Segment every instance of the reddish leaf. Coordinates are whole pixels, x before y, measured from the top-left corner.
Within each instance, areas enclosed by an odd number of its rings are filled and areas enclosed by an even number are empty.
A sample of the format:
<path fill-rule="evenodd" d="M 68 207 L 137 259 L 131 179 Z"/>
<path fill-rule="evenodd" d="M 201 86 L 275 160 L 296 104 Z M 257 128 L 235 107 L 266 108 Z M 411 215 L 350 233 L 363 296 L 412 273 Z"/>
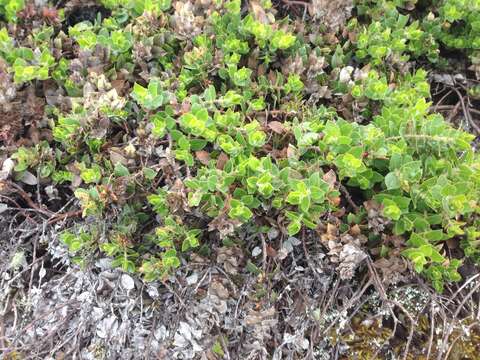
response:
<path fill-rule="evenodd" d="M 189 112 L 191 108 L 191 104 L 186 100 L 184 100 L 181 105 L 181 113 L 187 113 Z"/>
<path fill-rule="evenodd" d="M 206 151 L 202 150 L 200 151 L 196 151 L 195 153 L 196 157 L 202 164 L 207 165 L 209 164 L 210 158 L 210 154 Z"/>
<path fill-rule="evenodd" d="M 341 198 L 337 196 L 337 197 L 328 198 L 328 199 L 332 205 L 337 206 L 339 206 L 341 202 Z"/>
<path fill-rule="evenodd" d="M 58 15 L 58 11 L 56 8 L 52 7 L 43 7 L 42 10 L 42 17 L 49 21 L 53 22 L 57 22 L 59 19 Z"/>
<path fill-rule="evenodd" d="M 266 250 L 267 257 L 268 256 L 274 258 L 277 256 L 277 252 L 274 248 L 269 245 L 267 245 Z"/>
<path fill-rule="evenodd" d="M 223 170 L 224 167 L 226 163 L 229 159 L 228 155 L 222 152 L 218 157 L 216 167 L 218 169 Z"/>

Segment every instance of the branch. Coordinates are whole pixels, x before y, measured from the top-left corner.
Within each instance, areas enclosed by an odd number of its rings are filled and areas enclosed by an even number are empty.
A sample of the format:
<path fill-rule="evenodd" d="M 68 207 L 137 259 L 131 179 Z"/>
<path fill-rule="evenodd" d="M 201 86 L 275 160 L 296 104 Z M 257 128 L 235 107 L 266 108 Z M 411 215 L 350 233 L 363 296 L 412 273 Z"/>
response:
<path fill-rule="evenodd" d="M 74 217 L 78 217 L 82 215 L 82 210 L 77 210 L 75 211 L 71 211 L 66 213 L 58 214 L 54 216 L 48 220 L 48 224 L 51 225 L 63 220 Z"/>
<path fill-rule="evenodd" d="M 10 181 L 7 181 L 6 184 L 11 187 L 13 191 L 19 194 L 25 201 L 30 208 L 34 209 L 41 213 L 45 215 L 51 216 L 54 213 L 47 209 L 44 209 L 35 203 L 30 197 L 27 192 L 26 192 L 18 185 Z"/>
<path fill-rule="evenodd" d="M 351 196 L 349 192 L 343 184 L 339 183 L 339 188 L 340 190 L 343 194 L 348 203 L 351 205 L 354 210 L 354 211 L 357 215 L 360 211 L 360 207 L 357 205 L 356 205 Z"/>

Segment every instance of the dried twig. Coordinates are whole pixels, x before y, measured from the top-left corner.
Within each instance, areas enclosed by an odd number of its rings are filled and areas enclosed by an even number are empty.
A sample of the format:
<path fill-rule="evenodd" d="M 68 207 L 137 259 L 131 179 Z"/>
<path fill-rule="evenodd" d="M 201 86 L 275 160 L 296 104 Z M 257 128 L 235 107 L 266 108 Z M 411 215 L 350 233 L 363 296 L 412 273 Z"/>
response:
<path fill-rule="evenodd" d="M 50 315 L 60 310 L 66 306 L 76 305 L 82 303 L 78 300 L 73 300 L 64 303 L 58 306 L 53 309 L 46 312 L 39 317 L 35 319 L 34 319 L 26 326 L 19 332 L 22 333 L 26 331 L 27 331 L 33 327 L 35 323 L 42 320 L 46 318 Z"/>
<path fill-rule="evenodd" d="M 373 282 L 370 278 L 361 289 L 351 297 L 346 305 L 342 307 L 342 309 L 338 312 L 340 313 L 344 313 L 342 312 L 346 311 L 352 307 L 354 303 L 356 303 L 370 287 L 372 284 L 373 286 Z M 338 319 L 335 319 L 335 321 L 333 321 L 323 330 L 321 335 L 323 336 L 328 333 L 333 326 L 337 323 Z M 352 316 L 353 317 L 354 313 Z"/>
<path fill-rule="evenodd" d="M 453 90 L 449 90 L 444 96 L 442 96 L 438 102 L 431 108 L 432 112 L 438 112 L 436 111 L 441 110 L 441 108 L 445 106 L 445 105 L 441 105 L 444 100 L 451 94 Z M 450 106 L 451 105 L 446 105 L 448 106 Z"/>
<path fill-rule="evenodd" d="M 464 98 L 460 92 L 457 88 L 452 86 L 451 88 L 457 95 L 459 99 L 460 100 L 464 115 L 470 125 L 476 131 L 477 135 L 480 134 L 480 128 L 472 118 L 469 110 L 465 104 Z"/>
<path fill-rule="evenodd" d="M 35 203 L 28 194 L 28 193 L 23 190 L 20 186 L 10 181 L 6 181 L 6 183 L 12 190 L 13 191 L 17 193 L 24 199 L 28 206 L 45 215 L 52 215 L 53 213 L 47 209 L 44 209 Z"/>
<path fill-rule="evenodd" d="M 187 307 L 186 306 L 186 305 L 182 298 L 167 282 L 168 281 L 162 281 L 162 283 L 177 299 L 183 308 Z"/>
<path fill-rule="evenodd" d="M 447 122 L 452 122 L 453 118 L 457 115 L 459 107 L 460 107 L 461 103 L 460 100 L 453 108 L 450 112 L 447 119 Z"/>
<path fill-rule="evenodd" d="M 448 340 L 453 329 L 454 323 L 457 319 L 460 312 L 463 308 L 464 304 L 480 289 L 480 282 L 478 282 L 469 292 L 462 300 L 452 317 L 448 325 L 448 329 L 444 327 L 444 334 L 438 355 L 436 360 L 441 360 L 442 355 L 445 351 L 448 344 Z M 447 356 L 443 359 L 448 359 Z M 447 355 L 448 357 L 448 352 Z"/>
<path fill-rule="evenodd" d="M 361 208 L 357 205 L 356 205 L 347 189 L 343 184 L 339 183 L 339 188 L 340 190 L 343 194 L 348 203 L 350 204 L 353 209 L 355 213 L 359 213 L 360 209 Z"/>
<path fill-rule="evenodd" d="M 308 2 L 306 2 L 298 0 L 282 0 L 282 1 L 285 5 L 289 7 L 293 5 L 297 5 L 306 7 L 308 6 Z"/>
<path fill-rule="evenodd" d="M 430 327 L 430 333 L 428 347 L 427 356 L 427 360 L 431 357 L 430 356 L 433 344 L 434 337 L 435 317 L 433 305 L 433 303 L 431 303 L 430 306 L 430 318 L 431 316 L 430 322 L 431 320 Z"/>
<path fill-rule="evenodd" d="M 64 220 L 75 217 L 78 217 L 82 215 L 82 210 L 74 210 L 76 211 L 71 211 L 66 213 L 58 214 L 54 216 L 53 216 L 48 220 L 48 224 L 51 225 Z"/>
<path fill-rule="evenodd" d="M 373 283 L 379 293 L 381 299 L 385 301 L 385 303 L 393 305 L 398 308 L 406 315 L 410 322 L 410 329 L 405 348 L 403 355 L 403 360 L 407 360 L 410 346 L 413 336 L 416 322 L 412 315 L 406 310 L 404 306 L 397 301 L 388 298 L 388 297 L 378 274 L 370 258 L 367 258 L 367 263 L 371 277 L 373 278 Z M 393 317 L 394 321 L 398 321 L 391 307 L 389 310 Z"/>

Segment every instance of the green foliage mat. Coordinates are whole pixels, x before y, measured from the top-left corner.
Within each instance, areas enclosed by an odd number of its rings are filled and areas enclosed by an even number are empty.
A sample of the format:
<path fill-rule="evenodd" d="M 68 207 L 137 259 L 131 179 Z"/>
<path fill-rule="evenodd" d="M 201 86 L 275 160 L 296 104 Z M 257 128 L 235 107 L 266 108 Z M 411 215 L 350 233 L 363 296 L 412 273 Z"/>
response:
<path fill-rule="evenodd" d="M 306 5 L 304 18 L 280 18 L 269 0 L 251 1 L 242 6 L 240 1 L 105 0 L 95 6 L 97 19 L 64 24 L 91 5 L 40 8 L 22 0 L 0 0 L 0 13 L 6 21 L 0 30 L 0 98 L 4 108 L 24 95 L 28 104 L 37 104 L 43 115 L 32 120 L 22 113 L 12 116 L 22 121 L 20 130 L 1 122 L 4 145 L 2 191 L 36 190 L 46 205 L 40 209 L 48 215 L 62 208 L 73 194 L 86 221 L 76 221 L 60 237 L 80 264 L 100 251 L 115 259 L 114 264 L 129 272 L 140 272 L 147 281 L 165 278 L 197 253 L 207 256 L 214 243 L 227 245 L 238 242 L 236 232 L 256 234 L 257 240 L 275 228 L 284 238 L 315 230 L 321 235 L 326 224 L 335 224 L 338 237 L 347 234 L 365 239 L 356 249 L 375 259 L 391 261 L 403 257 L 441 293 L 446 282 L 462 280 L 457 270 L 463 261 L 480 261 L 479 234 L 480 160 L 472 144 L 476 136 L 454 126 L 433 110 L 427 72 L 448 68 L 450 59 L 441 54 L 454 50 L 468 63 L 471 80 L 462 88 L 474 105 L 480 88 L 473 78 L 479 64 L 480 34 L 480 1 L 445 0 L 428 2 L 415 8 L 416 1 L 357 1 L 353 18 L 333 30 L 322 25 L 311 5 Z M 56 214 L 51 223 L 70 218 Z M 350 279 L 356 264 L 341 278 Z M 252 271 L 261 271 L 251 262 Z"/>

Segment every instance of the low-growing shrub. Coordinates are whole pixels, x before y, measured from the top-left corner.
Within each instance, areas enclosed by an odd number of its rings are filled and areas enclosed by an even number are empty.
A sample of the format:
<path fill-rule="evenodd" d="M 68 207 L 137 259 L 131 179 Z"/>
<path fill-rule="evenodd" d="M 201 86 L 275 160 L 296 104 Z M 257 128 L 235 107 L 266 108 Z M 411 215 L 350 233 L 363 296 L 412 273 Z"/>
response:
<path fill-rule="evenodd" d="M 302 27 L 285 19 L 276 20 L 271 1 L 253 1 L 249 11 L 243 11 L 239 0 L 205 2 L 125 1 L 103 0 L 113 15 L 95 22 L 81 22 L 68 29 L 68 36 L 49 25 L 17 44 L 5 27 L 0 30 L 0 53 L 14 81 L 19 85 L 37 83 L 54 88 L 59 98 L 68 97 L 68 104 L 48 98 L 44 123 L 37 126 L 50 132 L 49 140 L 18 148 L 11 156 L 15 161 L 15 179 L 21 179 L 27 172 L 38 175 L 42 186 L 50 185 L 73 192 L 84 217 L 96 219 L 85 224 L 78 223 L 60 237 L 81 264 L 88 255 L 101 250 L 125 271 L 143 273 L 145 280 L 163 279 L 185 263 L 193 250 L 208 254 L 214 241 L 207 233 L 215 233 L 217 243 L 235 240 L 243 230 L 263 235 L 274 225 L 285 236 L 301 236 L 305 230 L 317 230 L 334 215 L 341 224 L 340 230 L 360 229 L 368 239 L 366 248 L 372 256 L 397 256 L 398 251 L 441 292 L 445 282 L 461 280 L 457 271 L 462 259 L 451 258 L 445 250 L 447 242 L 457 242 L 468 256 L 478 261 L 480 161 L 471 143 L 475 136 L 452 126 L 440 114 L 431 112 L 430 91 L 426 70 L 390 72 L 385 65 L 399 66 L 420 57 L 436 62 L 439 56 L 438 41 L 447 46 L 475 50 L 477 33 L 476 4 L 468 12 L 466 2 L 445 0 L 431 8 L 438 16 L 427 15 L 421 22 L 399 12 L 393 2 L 367 25 L 355 18 L 344 28 L 354 39 L 343 47 L 317 33 L 307 34 Z M 372 229 L 366 203 L 377 203 L 384 224 L 383 235 Z M 383 241 L 389 235 L 403 238 L 399 249 Z M 356 117 L 338 105 L 339 101 L 359 111 Z M 11 10 L 6 19 L 14 21 Z M 0 3 L 1 9 L 13 9 Z M 355 193 L 353 201 L 347 191 Z"/>

